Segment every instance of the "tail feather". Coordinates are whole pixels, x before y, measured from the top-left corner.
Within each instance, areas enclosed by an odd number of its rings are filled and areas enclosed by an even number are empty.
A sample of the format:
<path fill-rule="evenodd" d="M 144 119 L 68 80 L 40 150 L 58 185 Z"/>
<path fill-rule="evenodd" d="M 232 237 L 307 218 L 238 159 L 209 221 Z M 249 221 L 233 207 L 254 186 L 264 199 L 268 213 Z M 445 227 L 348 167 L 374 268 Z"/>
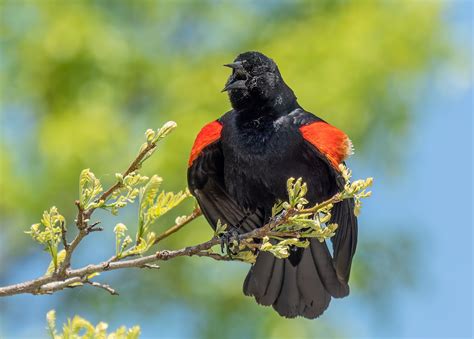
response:
<path fill-rule="evenodd" d="M 277 259 L 283 261 L 284 270 L 284 274 L 283 281 L 280 293 L 275 303 L 273 304 L 273 308 L 282 316 L 289 318 L 293 318 L 300 315 L 299 309 L 300 301 L 300 293 L 297 284 L 297 266 L 293 266 L 290 261 L 291 260 L 285 259 L 286 260 Z"/>
<path fill-rule="evenodd" d="M 328 307 L 331 297 L 343 297 L 349 293 L 348 285 L 338 279 L 330 253 L 325 243 L 321 243 L 315 239 L 311 239 L 309 247 L 304 250 L 297 265 L 292 264 L 291 259 L 277 259 L 269 252 L 260 252 L 255 263 L 249 272 L 244 283 L 244 295 L 254 296 L 258 303 L 267 306 L 271 305 L 280 315 L 290 318 L 301 316 L 312 319 L 321 315 Z"/>
<path fill-rule="evenodd" d="M 331 240 L 333 244 L 333 257 L 328 248 L 326 242 L 320 242 L 315 238 L 310 239 L 310 246 L 302 251 L 294 252 L 288 259 L 277 259 L 269 252 L 260 252 L 255 263 L 249 272 L 244 284 L 244 294 L 255 297 L 258 303 L 267 306 L 271 305 L 280 315 L 290 318 L 301 316 L 311 319 L 317 318 L 326 310 L 330 302 L 331 297 L 340 298 L 349 295 L 349 287 L 348 283 L 352 261 L 356 249 L 358 228 L 357 219 L 354 213 L 354 201 L 349 198 L 334 205 L 330 222 L 339 224 L 335 235 Z"/>
<path fill-rule="evenodd" d="M 260 253 L 256 262 L 252 267 L 247 276 L 246 281 L 244 284 L 244 295 L 252 295 L 256 297 L 256 298 L 260 298 L 264 296 L 266 292 L 271 279 L 274 272 L 274 267 L 276 258 L 272 254 L 268 252 Z"/>
<path fill-rule="evenodd" d="M 349 288 L 348 284 L 340 279 L 337 274 L 334 266 L 332 258 L 326 244 L 324 242 L 320 242 L 316 239 L 310 239 L 310 246 L 315 265 L 317 269 L 320 278 L 325 288 L 330 295 L 336 298 L 341 298 L 347 296 L 349 293 Z"/>
<path fill-rule="evenodd" d="M 260 304 L 267 306 L 272 305 L 277 299 L 280 293 L 282 286 L 284 271 L 284 265 L 283 260 L 277 259 L 275 257 L 272 275 L 266 290 L 264 294 L 260 297 L 255 296 L 256 301 Z"/>
<path fill-rule="evenodd" d="M 312 319 L 317 317 L 325 311 L 329 305 L 331 297 L 324 287 L 317 271 L 311 250 L 307 249 L 303 253 L 301 260 L 298 266 L 297 277 L 298 288 L 301 295 L 299 313 L 304 317 Z"/>

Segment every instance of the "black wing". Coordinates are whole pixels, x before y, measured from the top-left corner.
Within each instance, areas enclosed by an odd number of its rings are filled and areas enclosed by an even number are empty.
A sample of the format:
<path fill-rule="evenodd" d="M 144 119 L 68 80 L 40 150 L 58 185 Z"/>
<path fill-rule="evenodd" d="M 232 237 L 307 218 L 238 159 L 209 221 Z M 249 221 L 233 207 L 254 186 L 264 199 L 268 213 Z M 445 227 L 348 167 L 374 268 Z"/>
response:
<path fill-rule="evenodd" d="M 338 224 L 338 228 L 336 231 L 335 236 L 331 238 L 333 246 L 333 252 L 334 262 L 338 276 L 346 282 L 348 282 L 353 257 L 355 253 L 357 244 L 358 226 L 357 218 L 354 213 L 354 199 L 346 199 L 334 205 L 330 222 Z"/>
<path fill-rule="evenodd" d="M 223 156 L 220 141 L 217 141 L 204 148 L 188 169 L 188 183 L 191 193 L 195 196 L 204 215 L 212 227 L 215 229 L 219 219 L 222 224 L 227 224 L 230 230 L 236 230 L 241 234 L 262 226 L 264 221 L 263 213 L 259 210 L 255 211 L 249 211 L 239 206 L 227 192 L 225 188 L 223 168 Z"/>
<path fill-rule="evenodd" d="M 337 275 L 341 281 L 348 282 L 353 257 L 355 253 L 357 244 L 358 224 L 357 218 L 354 213 L 354 199 L 347 199 L 335 204 L 332 210 L 332 217 L 329 223 L 337 223 L 338 227 L 334 235 L 331 239 L 333 246 L 333 260 Z M 331 170 L 338 191 L 343 189 L 345 181 L 340 174 L 329 161 L 327 157 L 323 154 L 311 143 L 305 140 L 307 147 L 310 151 L 306 152 L 306 156 L 314 159 L 314 163 L 319 162 L 322 160 L 327 164 L 327 168 Z M 310 113 L 301 110 L 292 113 L 294 121 L 299 127 L 316 122 L 324 121 Z"/>

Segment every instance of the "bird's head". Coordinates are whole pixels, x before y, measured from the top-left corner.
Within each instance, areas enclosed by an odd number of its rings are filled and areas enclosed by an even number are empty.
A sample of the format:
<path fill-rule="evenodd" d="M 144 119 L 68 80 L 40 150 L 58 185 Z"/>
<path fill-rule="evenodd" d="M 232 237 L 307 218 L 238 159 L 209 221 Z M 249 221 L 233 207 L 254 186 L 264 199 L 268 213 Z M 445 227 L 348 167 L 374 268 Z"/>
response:
<path fill-rule="evenodd" d="M 250 109 L 255 107 L 264 108 L 269 107 L 282 108 L 290 103 L 296 102 L 296 98 L 290 88 L 284 82 L 276 63 L 271 59 L 259 52 L 246 52 L 237 56 L 233 63 L 223 65 L 232 69 L 232 73 L 229 77 L 223 91 L 227 91 L 232 105 L 234 109 Z"/>

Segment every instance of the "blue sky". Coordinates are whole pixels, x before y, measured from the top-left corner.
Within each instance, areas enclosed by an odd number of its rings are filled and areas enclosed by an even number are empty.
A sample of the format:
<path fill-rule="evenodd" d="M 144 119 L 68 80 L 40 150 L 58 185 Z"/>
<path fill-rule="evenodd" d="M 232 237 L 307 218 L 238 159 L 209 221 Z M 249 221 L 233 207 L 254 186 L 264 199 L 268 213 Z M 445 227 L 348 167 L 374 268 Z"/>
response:
<path fill-rule="evenodd" d="M 377 225 L 377 218 L 390 218 L 399 214 L 399 227 L 415 228 L 419 244 L 417 261 L 419 273 L 416 289 L 401 291 L 393 307 L 399 318 L 396 329 L 386 323 L 370 331 L 371 336 L 419 337 L 472 337 L 472 315 L 473 231 L 472 197 L 473 115 L 472 20 L 473 7 L 471 2 L 453 1 L 447 16 L 451 27 L 449 39 L 467 54 L 463 71 L 436 67 L 426 78 L 416 108 L 415 120 L 402 157 L 406 159 L 396 175 L 388 175 L 384 172 L 376 173 L 365 164 L 357 164 L 362 173 L 372 172 L 377 181 L 374 190 L 374 203 L 369 203 L 364 213 L 370 220 L 369 225 Z"/>
<path fill-rule="evenodd" d="M 417 119 L 413 129 L 413 141 L 409 143 L 404 155 L 408 160 L 405 166 L 400 167 L 400 175 L 392 177 L 379 173 L 373 173 L 377 181 L 374 190 L 374 202 L 369 203 L 364 211 L 369 220 L 379 217 L 400 215 L 396 227 L 417 228 L 413 231 L 418 235 L 418 247 L 416 262 L 421 266 L 416 268 L 419 272 L 416 290 L 401 292 L 394 306 L 400 319 L 398 327 L 393 335 L 415 337 L 468 337 L 472 328 L 472 153 L 472 81 L 471 86 L 453 95 L 446 95 L 445 87 L 453 84 L 446 83 L 440 87 L 429 85 L 417 109 L 426 111 Z M 371 220 L 368 225 L 387 225 Z M 377 332 L 382 336 L 387 328 L 381 327 Z M 370 171 L 362 167 L 363 172 Z"/>
<path fill-rule="evenodd" d="M 404 180 L 387 189 L 387 196 L 392 202 L 391 206 L 396 206 L 397 202 L 417 221 L 424 241 L 421 261 L 427 266 L 426 274 L 419 276 L 419 288 L 416 294 L 406 295 L 399 301 L 402 318 L 401 334 L 407 336 L 448 337 L 467 337 L 472 335 L 472 275 L 473 271 L 472 252 L 473 237 L 472 230 L 472 149 L 473 145 L 472 134 L 473 94 L 472 55 L 467 55 L 470 66 L 462 73 L 445 74 L 446 70 L 440 70 L 428 78 L 426 87 L 417 108 L 420 113 L 413 129 L 413 142 L 408 152 L 409 161 L 406 166 Z M 450 16 L 452 27 L 453 41 L 472 54 L 472 3 L 458 2 Z M 400 201 L 402 196 L 411 197 L 410 201 Z M 466 33 L 470 25 L 470 35 Z"/>

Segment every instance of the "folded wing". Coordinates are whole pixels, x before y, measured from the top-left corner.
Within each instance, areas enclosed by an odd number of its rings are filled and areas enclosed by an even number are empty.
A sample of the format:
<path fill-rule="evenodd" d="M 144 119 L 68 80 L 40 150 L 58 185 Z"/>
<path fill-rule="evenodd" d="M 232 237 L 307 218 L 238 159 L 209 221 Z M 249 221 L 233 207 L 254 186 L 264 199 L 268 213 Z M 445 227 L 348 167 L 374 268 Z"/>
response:
<path fill-rule="evenodd" d="M 198 135 L 191 152 L 188 170 L 188 183 L 191 193 L 195 196 L 204 215 L 213 228 L 215 229 L 219 219 L 222 224 L 227 224 L 230 229 L 234 229 L 241 233 L 244 233 L 263 225 L 263 213 L 257 210 L 253 211 L 247 210 L 241 207 L 230 197 L 225 188 L 223 169 L 224 165 L 220 139 L 220 135 L 223 127 L 219 121 L 215 121 L 206 125 Z"/>
<path fill-rule="evenodd" d="M 340 174 L 339 166 L 353 151 L 352 143 L 345 133 L 333 126 L 323 121 L 311 121 L 300 126 L 300 131 L 307 144 L 311 145 L 313 152 L 313 156 L 326 161 L 331 165 L 337 178 L 339 189 L 342 189 L 344 185 L 344 180 Z M 353 199 L 347 199 L 334 205 L 330 222 L 339 224 L 335 236 L 331 238 L 333 246 L 333 260 L 338 279 L 343 282 L 347 283 L 349 278 L 352 259 L 356 249 L 358 228 L 357 219 L 354 213 L 354 203 Z"/>

